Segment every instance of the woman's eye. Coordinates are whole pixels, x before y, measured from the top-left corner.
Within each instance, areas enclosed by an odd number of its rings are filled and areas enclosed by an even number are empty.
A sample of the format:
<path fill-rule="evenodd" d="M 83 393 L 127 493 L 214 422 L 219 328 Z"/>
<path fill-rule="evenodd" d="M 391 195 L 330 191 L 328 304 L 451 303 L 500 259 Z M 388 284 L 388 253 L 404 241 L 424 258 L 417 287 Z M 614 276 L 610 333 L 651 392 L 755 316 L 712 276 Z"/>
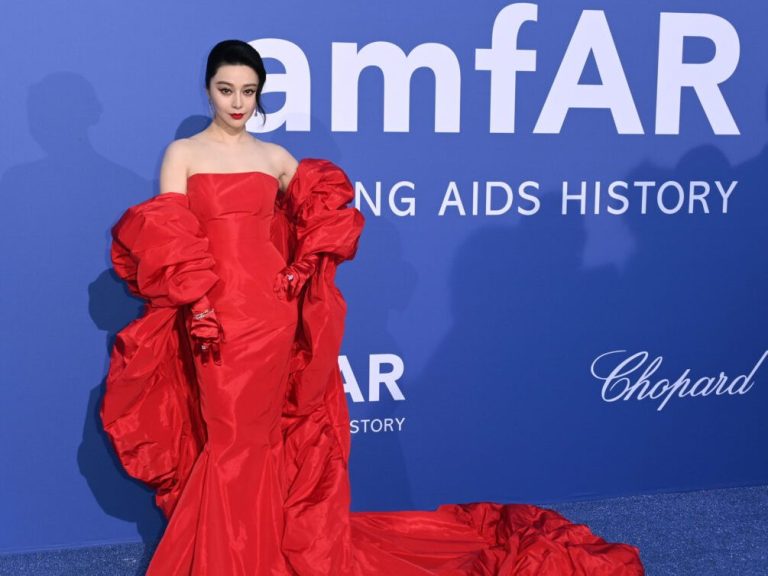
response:
<path fill-rule="evenodd" d="M 253 89 L 247 89 L 246 91 L 245 89 L 245 94 L 249 96 L 255 94 L 255 90 Z"/>
<path fill-rule="evenodd" d="M 229 94 L 231 91 L 227 88 L 221 88 L 220 91 L 223 94 Z"/>

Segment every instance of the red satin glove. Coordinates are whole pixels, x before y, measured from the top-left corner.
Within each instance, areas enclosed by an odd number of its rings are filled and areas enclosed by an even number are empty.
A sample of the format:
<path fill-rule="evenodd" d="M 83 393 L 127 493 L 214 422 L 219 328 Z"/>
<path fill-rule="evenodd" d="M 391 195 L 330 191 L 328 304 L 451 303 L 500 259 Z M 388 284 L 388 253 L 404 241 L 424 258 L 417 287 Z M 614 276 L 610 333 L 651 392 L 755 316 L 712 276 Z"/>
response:
<path fill-rule="evenodd" d="M 297 297 L 308 280 L 315 271 L 319 262 L 319 256 L 316 254 L 310 254 L 286 267 L 278 273 L 277 277 L 274 284 L 274 290 L 277 294 L 279 299 L 283 299 L 284 295 L 289 301 Z"/>
<path fill-rule="evenodd" d="M 216 365 L 221 365 L 220 343 L 225 340 L 223 329 L 210 302 L 207 297 L 204 296 L 190 306 L 189 332 L 193 342 L 193 353 L 199 354 L 203 365 L 207 365 L 211 355 Z"/>

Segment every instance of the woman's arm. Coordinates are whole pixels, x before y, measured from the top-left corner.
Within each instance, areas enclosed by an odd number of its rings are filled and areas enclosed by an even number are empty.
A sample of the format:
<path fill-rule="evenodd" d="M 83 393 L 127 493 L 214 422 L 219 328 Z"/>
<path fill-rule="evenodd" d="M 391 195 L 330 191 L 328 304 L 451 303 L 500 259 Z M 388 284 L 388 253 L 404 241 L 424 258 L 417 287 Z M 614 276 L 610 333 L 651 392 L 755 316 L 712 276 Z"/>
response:
<path fill-rule="evenodd" d="M 271 145 L 272 162 L 278 167 L 279 173 L 280 190 L 284 193 L 295 173 L 299 162 L 283 147 L 276 144 Z"/>
<path fill-rule="evenodd" d="M 160 174 L 160 193 L 174 192 L 179 193 L 186 194 L 187 190 L 189 147 L 189 142 L 185 139 L 181 139 L 173 142 L 166 148 L 161 167 Z"/>

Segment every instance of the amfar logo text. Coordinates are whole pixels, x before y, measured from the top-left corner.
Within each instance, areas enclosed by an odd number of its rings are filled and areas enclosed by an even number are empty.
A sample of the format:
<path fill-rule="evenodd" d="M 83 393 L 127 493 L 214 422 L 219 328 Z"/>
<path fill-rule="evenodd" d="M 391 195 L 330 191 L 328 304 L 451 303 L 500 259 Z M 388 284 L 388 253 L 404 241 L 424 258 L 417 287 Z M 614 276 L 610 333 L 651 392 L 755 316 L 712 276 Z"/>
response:
<path fill-rule="evenodd" d="M 375 403 L 382 400 L 382 391 L 386 389 L 386 393 L 393 401 L 404 401 L 405 397 L 398 382 L 404 376 L 405 366 L 402 358 L 395 354 L 381 353 L 369 355 L 368 370 L 368 384 L 365 389 L 361 388 L 360 384 L 346 355 L 339 355 L 338 363 L 343 380 L 344 391 L 354 404 L 366 402 Z M 366 414 L 366 417 L 350 418 L 350 432 L 354 435 L 361 434 L 396 433 L 404 431 L 406 423 L 406 416 Z"/>
<path fill-rule="evenodd" d="M 354 403 L 367 402 L 377 402 L 381 400 L 381 391 L 383 386 L 394 401 L 404 401 L 405 397 L 397 381 L 404 375 L 404 362 L 397 354 L 369 354 L 367 397 L 364 393 L 346 355 L 339 355 L 338 364 L 342 375 L 344 391 Z"/>
<path fill-rule="evenodd" d="M 358 128 L 359 77 L 365 68 L 378 68 L 384 77 L 383 112 L 383 132 L 409 132 L 411 77 L 416 69 L 431 69 L 435 78 L 434 132 L 460 132 L 461 66 L 451 47 L 438 43 L 422 43 L 407 54 L 395 43 L 380 41 L 358 47 L 358 43 L 332 42 L 331 130 L 337 132 L 356 132 Z M 714 14 L 661 12 L 660 17 L 654 134 L 679 135 L 682 90 L 692 88 L 715 134 L 734 135 L 740 132 L 719 87 L 736 71 L 740 56 L 740 38 L 730 22 Z M 559 134 L 569 111 L 575 108 L 609 110 L 618 134 L 641 134 L 645 133 L 605 12 L 601 10 L 584 10 L 574 29 L 532 132 L 542 134 Z M 537 72 L 537 50 L 518 48 L 518 34 L 523 26 L 538 20 L 538 5 L 531 3 L 513 3 L 504 8 L 496 15 L 491 34 L 491 47 L 475 49 L 474 70 L 490 73 L 489 129 L 491 133 L 515 133 L 516 90 L 520 74 Z M 285 73 L 271 73 L 263 91 L 285 94 L 283 107 L 268 115 L 264 126 L 260 120 L 252 120 L 247 129 L 257 132 L 270 132 L 284 125 L 288 131 L 309 131 L 311 114 L 310 68 L 306 55 L 298 45 L 284 39 L 266 38 L 250 42 L 264 57 L 279 60 L 285 68 Z M 707 62 L 685 63 L 683 58 L 685 38 L 706 38 L 715 46 L 714 56 Z M 592 54 L 601 79 L 600 84 L 580 84 L 579 80 Z"/>

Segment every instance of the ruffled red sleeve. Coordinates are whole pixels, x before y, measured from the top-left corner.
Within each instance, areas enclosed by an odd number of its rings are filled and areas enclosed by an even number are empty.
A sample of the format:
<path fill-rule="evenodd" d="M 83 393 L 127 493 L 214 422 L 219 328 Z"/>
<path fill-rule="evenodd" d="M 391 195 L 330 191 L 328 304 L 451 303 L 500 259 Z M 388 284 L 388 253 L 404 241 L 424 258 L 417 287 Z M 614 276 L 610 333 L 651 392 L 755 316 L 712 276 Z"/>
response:
<path fill-rule="evenodd" d="M 293 416 L 324 412 L 329 416 L 345 462 L 348 456 L 350 436 L 346 400 L 343 392 L 338 364 L 338 356 L 343 335 L 346 304 L 335 283 L 336 268 L 342 261 L 354 258 L 365 221 L 360 211 L 349 205 L 354 198 L 354 189 L 349 179 L 342 169 L 328 160 L 316 159 L 304 159 L 300 163 L 284 195 L 278 205 L 292 227 L 292 260 L 298 260 L 311 253 L 320 256 L 317 268 L 300 300 L 301 322 L 294 348 L 289 384 L 286 413 Z"/>
<path fill-rule="evenodd" d="M 359 238 L 364 224 L 364 219 L 360 211 L 348 205 L 354 198 L 354 188 L 342 169 L 328 160 L 316 159 L 305 159 L 300 162 L 281 202 L 281 207 L 285 209 L 287 217 L 295 227 L 295 260 L 300 259 L 308 254 L 321 253 L 332 256 L 338 262 L 353 258 L 356 252 Z"/>
<path fill-rule="evenodd" d="M 105 393 L 101 407 L 102 422 L 120 460 L 128 474 L 146 483 L 156 491 L 156 502 L 166 516 L 170 516 L 205 440 L 205 430 L 200 411 L 193 364 L 179 307 L 202 297 L 219 279 L 213 271 L 214 260 L 208 251 L 208 242 L 195 215 L 189 210 L 187 197 L 182 194 L 162 194 L 129 209 L 114 227 L 111 254 L 115 271 L 127 284 L 131 292 L 147 300 L 148 305 L 143 315 L 118 333 L 111 355 Z"/>
<path fill-rule="evenodd" d="M 199 221 L 189 208 L 187 195 L 169 192 L 152 198 L 127 210 L 112 230 L 113 240 L 111 255 L 116 273 L 127 282 L 129 288 L 133 293 L 147 299 L 152 306 L 176 306 L 192 302 L 206 293 L 219 279 L 212 270 L 215 261 L 208 251 L 208 240 L 202 231 Z"/>
<path fill-rule="evenodd" d="M 335 284 L 336 267 L 343 261 L 354 257 L 364 222 L 362 214 L 350 205 L 355 192 L 345 173 L 337 165 L 325 160 L 306 159 L 301 161 L 278 207 L 273 225 L 273 241 L 293 262 L 311 254 L 318 254 L 318 264 L 300 297 L 300 319 L 291 360 L 287 395 L 283 410 L 284 461 L 288 489 L 284 506 L 286 517 L 282 548 L 298 572 L 313 572 L 317 568 L 306 564 L 310 559 L 345 558 L 343 564 L 350 561 L 348 508 L 349 504 L 349 480 L 347 469 L 350 445 L 349 415 L 338 363 L 347 305 Z"/>

